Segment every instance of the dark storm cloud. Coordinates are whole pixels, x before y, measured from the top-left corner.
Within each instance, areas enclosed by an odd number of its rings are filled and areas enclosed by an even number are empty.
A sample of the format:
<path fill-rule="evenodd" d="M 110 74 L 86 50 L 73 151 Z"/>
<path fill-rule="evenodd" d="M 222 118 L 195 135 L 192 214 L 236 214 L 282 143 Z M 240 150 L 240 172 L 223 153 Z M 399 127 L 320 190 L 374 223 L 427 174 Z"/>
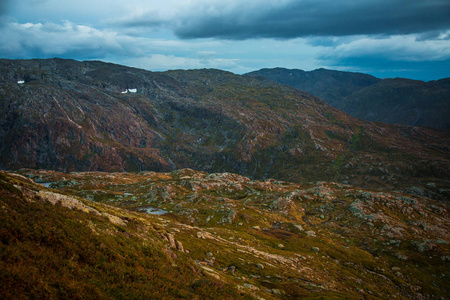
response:
<path fill-rule="evenodd" d="M 4 15 L 6 10 L 6 0 L 1 0 L 0 3 L 0 16 Z"/>
<path fill-rule="evenodd" d="M 193 12 L 181 17 L 174 27 L 175 34 L 181 38 L 201 38 L 212 37 L 230 39 L 269 38 L 280 38 L 285 39 L 310 36 L 334 36 L 382 34 L 392 35 L 417 33 L 446 30 L 450 29 L 450 1 L 446 0 L 346 0 L 337 1 L 332 0 L 296 0 L 273 6 L 236 6 L 225 11 L 219 9 L 213 10 L 209 7 L 198 8 Z"/>
<path fill-rule="evenodd" d="M 4 16 L 6 13 L 8 9 L 10 2 L 10 0 L 0 0 L 0 17 Z"/>
<path fill-rule="evenodd" d="M 0 28 L 4 26 L 6 23 L 6 19 L 5 15 L 6 15 L 10 0 L 0 0 Z"/>
<path fill-rule="evenodd" d="M 157 11 L 149 11 L 142 14 L 136 16 L 126 17 L 121 18 L 113 20 L 109 20 L 108 23 L 112 25 L 117 25 L 125 27 L 158 27 L 168 22 L 160 17 Z"/>

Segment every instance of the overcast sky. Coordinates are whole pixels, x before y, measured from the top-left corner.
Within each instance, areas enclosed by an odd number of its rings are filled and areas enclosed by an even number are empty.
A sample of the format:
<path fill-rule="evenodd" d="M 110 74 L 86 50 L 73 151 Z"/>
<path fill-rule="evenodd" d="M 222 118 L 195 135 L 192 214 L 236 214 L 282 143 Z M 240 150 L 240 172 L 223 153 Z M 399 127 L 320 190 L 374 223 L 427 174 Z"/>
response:
<path fill-rule="evenodd" d="M 282 67 L 309 70 L 324 68 L 367 73 L 380 77 L 404 77 L 425 80 L 432 80 L 450 76 L 450 0 L 219 0 L 0 0 L 0 58 L 46 58 L 57 57 L 84 60 L 97 59 L 157 71 L 172 69 L 217 68 L 240 74 L 263 68 Z"/>

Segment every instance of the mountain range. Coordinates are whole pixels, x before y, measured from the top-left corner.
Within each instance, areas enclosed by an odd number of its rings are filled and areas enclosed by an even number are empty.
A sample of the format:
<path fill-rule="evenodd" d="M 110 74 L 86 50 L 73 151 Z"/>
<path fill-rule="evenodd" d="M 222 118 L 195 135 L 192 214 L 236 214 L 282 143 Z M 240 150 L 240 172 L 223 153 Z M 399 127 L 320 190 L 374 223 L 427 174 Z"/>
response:
<path fill-rule="evenodd" d="M 412 191 L 434 197 L 446 197 L 448 190 L 450 133 L 446 131 L 407 126 L 400 126 L 362 121 L 333 108 L 318 98 L 307 93 L 263 78 L 237 75 L 223 71 L 207 69 L 200 70 L 153 72 L 95 61 L 80 62 L 72 60 L 52 59 L 48 60 L 0 60 L 0 168 L 13 170 L 25 167 L 66 171 L 167 171 L 184 168 L 210 172 L 233 172 L 256 179 L 271 178 L 296 182 L 306 182 L 316 180 L 330 180 L 362 186 Z"/>
<path fill-rule="evenodd" d="M 270 79 L 308 92 L 322 99 L 332 106 L 360 119 L 371 121 L 446 129 L 450 129 L 450 78 L 426 82 L 402 78 L 388 79 L 380 79 L 367 74 L 321 69 L 306 71 L 295 69 L 273 68 L 275 69 L 262 69 L 247 74 L 253 76 L 262 76 Z"/>

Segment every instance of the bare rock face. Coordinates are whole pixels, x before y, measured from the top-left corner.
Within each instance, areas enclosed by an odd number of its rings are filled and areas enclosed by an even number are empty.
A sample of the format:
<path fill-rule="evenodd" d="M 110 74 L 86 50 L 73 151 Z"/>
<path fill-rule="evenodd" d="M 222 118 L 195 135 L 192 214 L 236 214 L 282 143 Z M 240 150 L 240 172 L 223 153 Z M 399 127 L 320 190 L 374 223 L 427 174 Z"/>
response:
<path fill-rule="evenodd" d="M 241 179 L 234 184 L 239 186 L 249 177 L 253 179 L 275 178 L 281 180 L 306 182 L 320 180 L 330 180 L 369 187 L 380 187 L 404 190 L 414 186 L 432 198 L 444 198 L 448 196 L 450 134 L 446 131 L 371 123 L 355 119 L 331 107 L 319 99 L 301 91 L 260 78 L 241 76 L 218 70 L 172 71 L 157 73 L 100 62 L 79 62 L 71 60 L 52 59 L 48 60 L 0 60 L 0 169 L 36 168 L 64 171 L 169 171 L 182 168 L 211 172 L 234 172 L 242 175 L 221 174 L 225 177 L 234 176 Z M 201 188 L 197 183 L 190 183 L 193 190 Z M 436 186 L 425 186 L 431 180 Z M 18 84 L 19 79 L 25 82 Z"/>
<path fill-rule="evenodd" d="M 47 201 L 55 205 L 57 204 L 71 209 L 76 209 L 85 212 L 89 213 L 93 213 L 97 215 L 101 215 L 97 210 L 86 205 L 79 200 L 76 199 L 72 197 L 56 193 L 44 191 L 40 191 L 36 194 L 46 201 Z"/>

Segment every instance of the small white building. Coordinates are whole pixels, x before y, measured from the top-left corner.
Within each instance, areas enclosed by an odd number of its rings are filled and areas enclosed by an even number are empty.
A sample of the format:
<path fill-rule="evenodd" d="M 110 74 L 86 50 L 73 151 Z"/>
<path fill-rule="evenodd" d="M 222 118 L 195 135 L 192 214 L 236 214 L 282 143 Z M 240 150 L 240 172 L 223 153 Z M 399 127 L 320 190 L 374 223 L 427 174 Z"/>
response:
<path fill-rule="evenodd" d="M 125 89 L 125 91 L 120 92 L 123 94 L 129 93 L 127 92 L 133 93 L 137 93 L 137 89 L 135 88 L 133 89 Z"/>

